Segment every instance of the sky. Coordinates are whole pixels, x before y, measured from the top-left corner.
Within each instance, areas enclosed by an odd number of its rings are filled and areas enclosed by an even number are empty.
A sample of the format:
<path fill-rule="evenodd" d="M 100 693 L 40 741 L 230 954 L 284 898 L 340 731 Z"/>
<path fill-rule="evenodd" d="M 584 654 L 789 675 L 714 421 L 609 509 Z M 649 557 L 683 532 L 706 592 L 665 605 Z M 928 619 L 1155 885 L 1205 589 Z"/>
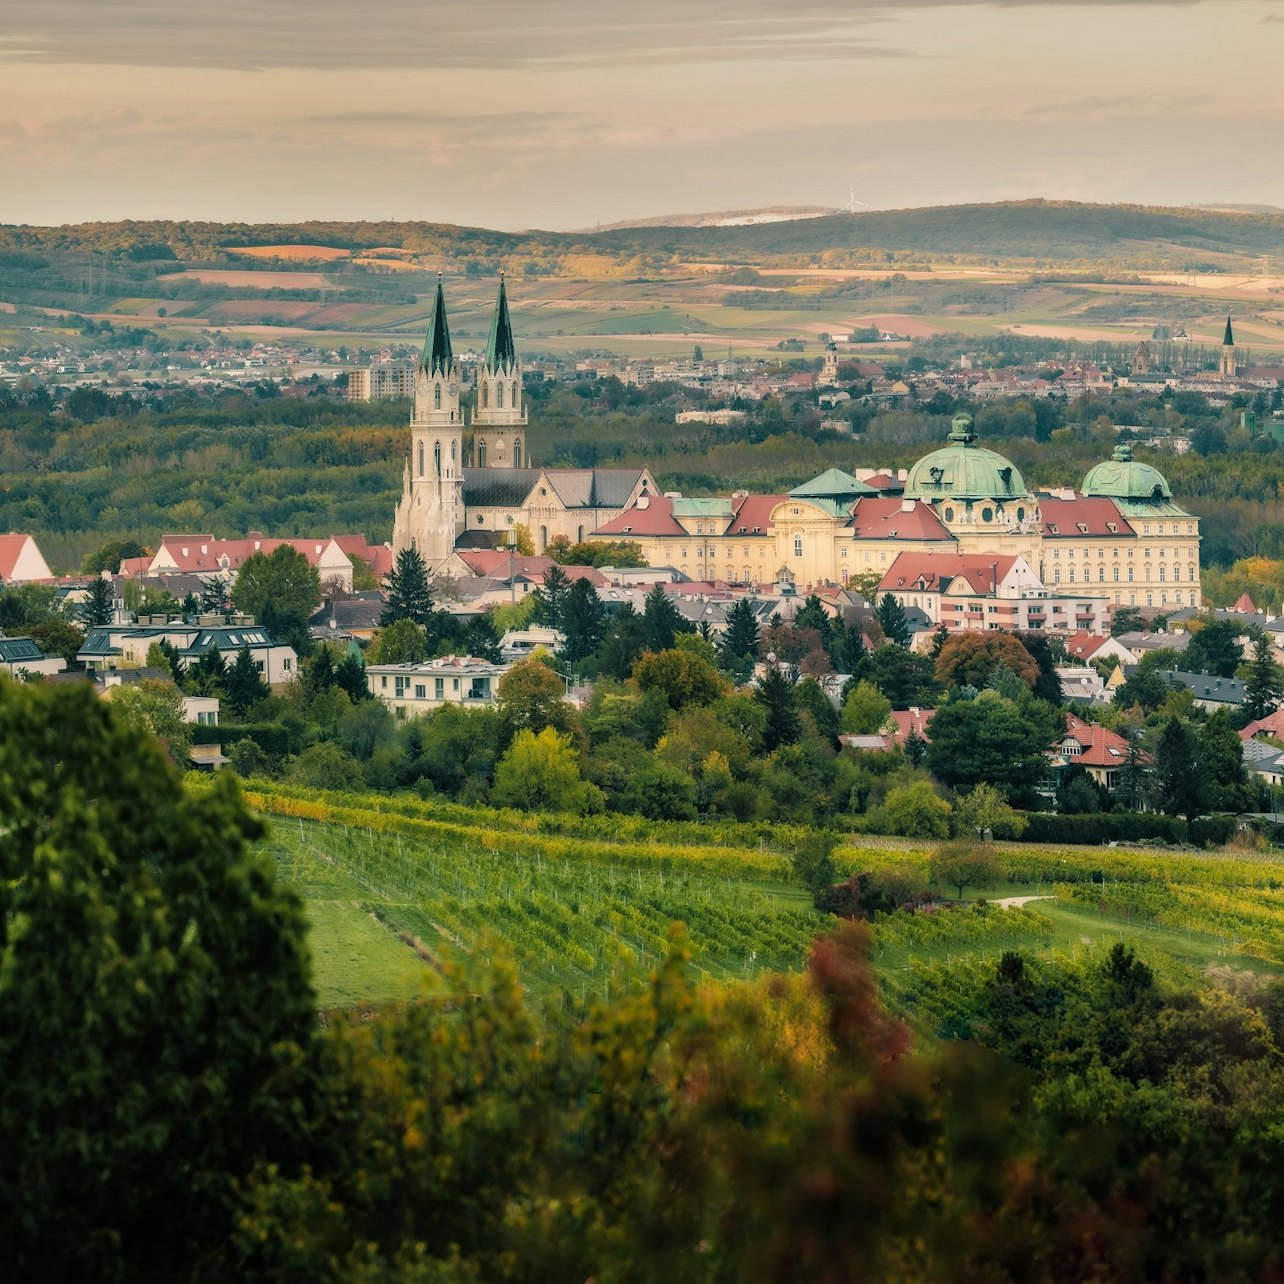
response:
<path fill-rule="evenodd" d="M 50 224 L 110 219 L 185 218 L 254 222 L 333 218 L 420 219 L 504 229 L 573 229 L 632 218 L 783 204 L 887 208 L 1036 197 L 1111 202 L 1284 204 L 1284 0 L 1035 0 L 980 3 L 940 0 L 301 0 L 0 0 L 0 222 Z"/>

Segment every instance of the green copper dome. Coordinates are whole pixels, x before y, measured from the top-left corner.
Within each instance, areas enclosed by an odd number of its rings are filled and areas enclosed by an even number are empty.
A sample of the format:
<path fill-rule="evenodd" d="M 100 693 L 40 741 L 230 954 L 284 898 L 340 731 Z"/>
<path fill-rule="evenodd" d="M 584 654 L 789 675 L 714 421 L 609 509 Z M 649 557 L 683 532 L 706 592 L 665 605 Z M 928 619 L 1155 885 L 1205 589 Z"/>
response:
<path fill-rule="evenodd" d="M 1133 460 L 1131 446 L 1121 443 L 1115 449 L 1111 459 L 1093 467 L 1084 478 L 1082 491 L 1085 496 L 1119 499 L 1152 500 L 1171 500 L 1172 493 L 1166 480 L 1154 467 Z"/>
<path fill-rule="evenodd" d="M 993 451 L 977 446 L 971 417 L 964 412 L 953 419 L 948 445 L 929 454 L 915 463 L 909 472 L 904 491 L 905 499 L 939 500 L 945 499 L 980 500 L 984 499 L 1007 500 L 1027 495 L 1026 486 L 1020 473 L 1010 461 Z"/>

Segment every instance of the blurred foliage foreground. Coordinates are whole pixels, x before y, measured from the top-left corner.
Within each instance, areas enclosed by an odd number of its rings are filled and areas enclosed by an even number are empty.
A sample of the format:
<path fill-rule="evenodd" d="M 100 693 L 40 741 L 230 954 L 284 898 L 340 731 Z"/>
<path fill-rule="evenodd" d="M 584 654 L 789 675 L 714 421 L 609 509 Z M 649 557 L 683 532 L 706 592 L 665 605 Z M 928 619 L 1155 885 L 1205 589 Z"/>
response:
<path fill-rule="evenodd" d="M 557 1021 L 531 1009 L 508 963 L 496 956 L 445 977 L 447 998 L 319 1021 L 315 1011 L 301 907 L 250 845 L 261 829 L 227 776 L 199 795 L 185 793 L 162 750 L 84 688 L 0 686 L 0 924 L 0 1229 L 11 1279 L 790 1279 L 1278 1278 L 1284 1183 L 1279 993 L 1170 993 L 1122 946 L 1071 985 L 1009 953 L 973 997 L 972 1039 L 911 1052 L 906 1030 L 881 1009 L 862 927 L 849 923 L 815 943 L 805 973 L 746 984 L 695 982 L 679 927 L 651 982 Z"/>

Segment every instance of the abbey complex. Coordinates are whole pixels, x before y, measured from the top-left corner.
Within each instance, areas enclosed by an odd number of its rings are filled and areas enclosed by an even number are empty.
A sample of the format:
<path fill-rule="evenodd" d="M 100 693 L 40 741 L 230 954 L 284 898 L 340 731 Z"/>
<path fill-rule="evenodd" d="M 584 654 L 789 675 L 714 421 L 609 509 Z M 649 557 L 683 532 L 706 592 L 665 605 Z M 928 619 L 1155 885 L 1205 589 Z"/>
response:
<path fill-rule="evenodd" d="M 518 523 L 527 526 L 540 553 L 554 537 L 634 541 L 651 567 L 671 567 L 692 580 L 741 585 L 793 584 L 800 589 L 840 584 L 875 572 L 882 580 L 901 554 L 917 555 L 898 564 L 915 568 L 901 591 L 931 590 L 934 567 L 994 556 L 995 579 L 1019 557 L 1050 594 L 1098 598 L 1112 605 L 1161 608 L 1199 607 L 1199 520 L 1175 501 L 1166 479 L 1122 445 L 1085 475 L 1081 487 L 1032 492 L 1013 463 L 978 443 L 970 415 L 956 416 L 946 444 L 917 461 L 903 478 L 884 472 L 857 477 L 834 468 L 784 494 L 690 498 L 660 491 L 647 469 L 542 469 L 527 454 L 521 364 L 516 349 L 502 280 L 469 420 L 461 404 L 461 373 L 451 346 L 441 283 L 415 381 L 410 450 L 394 527 L 394 550 L 415 546 L 438 573 L 462 570 L 456 550 L 503 547 Z"/>

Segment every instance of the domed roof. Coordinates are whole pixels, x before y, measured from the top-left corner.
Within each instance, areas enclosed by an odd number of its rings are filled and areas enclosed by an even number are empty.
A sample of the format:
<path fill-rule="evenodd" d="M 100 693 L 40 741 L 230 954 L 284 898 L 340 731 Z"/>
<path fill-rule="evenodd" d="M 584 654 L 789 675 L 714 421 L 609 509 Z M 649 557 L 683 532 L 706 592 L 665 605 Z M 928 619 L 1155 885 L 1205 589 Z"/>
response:
<path fill-rule="evenodd" d="M 915 463 L 909 472 L 904 490 L 904 498 L 930 500 L 949 498 L 968 500 L 992 499 L 1001 500 L 1023 496 L 1028 492 L 1019 470 L 1007 459 L 994 451 L 977 446 L 971 416 L 963 412 L 953 419 L 948 445 L 929 454 Z"/>
<path fill-rule="evenodd" d="M 1171 500 L 1172 493 L 1166 480 L 1154 467 L 1133 460 L 1131 446 L 1122 443 L 1115 448 L 1110 460 L 1097 464 L 1085 476 L 1081 489 L 1085 496 L 1118 499 L 1157 500 Z"/>

